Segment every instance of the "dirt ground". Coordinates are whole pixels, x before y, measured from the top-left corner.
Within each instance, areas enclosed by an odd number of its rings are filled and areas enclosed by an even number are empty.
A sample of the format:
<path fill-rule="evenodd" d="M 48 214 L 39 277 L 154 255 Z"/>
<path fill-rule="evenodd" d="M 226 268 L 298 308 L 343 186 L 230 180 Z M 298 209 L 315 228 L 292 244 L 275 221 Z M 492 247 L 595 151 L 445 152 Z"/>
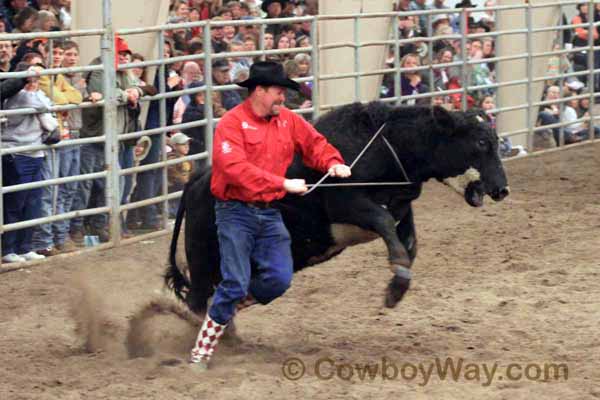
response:
<path fill-rule="evenodd" d="M 600 251 L 600 145 L 587 145 L 506 164 L 512 193 L 503 203 L 493 203 L 488 197 L 482 209 L 473 209 L 442 184 L 428 183 L 415 208 L 420 250 L 414 269 L 414 286 L 395 310 L 382 307 L 384 288 L 389 278 L 384 247 L 380 240 L 347 250 L 335 259 L 297 274 L 289 293 L 268 306 L 244 310 L 236 319 L 241 342 L 221 344 L 210 371 L 197 374 L 184 361 L 198 329 L 173 314 L 157 315 L 145 321 L 137 341 L 150 345 L 154 355 L 129 359 L 124 343 L 132 316 L 149 301 L 164 295 L 161 279 L 169 240 L 165 237 L 113 250 L 67 257 L 60 256 L 40 266 L 0 274 L 0 399 L 331 399 L 335 398 L 366 399 L 401 398 L 418 399 L 600 399 Z M 456 376 L 440 374 L 448 361 L 454 364 Z"/>

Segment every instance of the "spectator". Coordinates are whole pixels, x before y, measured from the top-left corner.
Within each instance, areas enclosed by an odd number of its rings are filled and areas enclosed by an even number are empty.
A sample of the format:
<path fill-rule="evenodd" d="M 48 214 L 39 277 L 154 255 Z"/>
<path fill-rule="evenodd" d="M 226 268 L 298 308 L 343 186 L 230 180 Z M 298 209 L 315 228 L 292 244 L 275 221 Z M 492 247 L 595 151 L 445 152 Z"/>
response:
<path fill-rule="evenodd" d="M 45 32 L 54 31 L 60 30 L 60 22 L 52 12 L 48 11 L 41 11 L 37 13 L 37 18 L 35 24 L 35 31 L 41 31 Z"/>
<path fill-rule="evenodd" d="M 153 230 L 162 229 L 162 224 L 159 218 L 160 214 L 158 209 L 158 205 L 154 204 L 131 210 L 127 215 L 127 225 L 128 229 L 134 229 Z M 135 202 L 140 201 L 154 197 L 158 195 L 161 189 L 161 180 L 162 172 L 159 168 L 138 173 L 137 178 L 137 184 L 136 189 L 131 198 Z M 161 146 L 161 135 L 151 135 L 152 144 L 146 157 L 139 163 L 142 165 L 157 163 L 160 159 L 162 147 Z M 149 106 L 145 129 L 154 129 L 161 127 L 159 116 L 160 100 L 152 100 Z M 170 75 L 166 67 L 164 78 L 166 82 L 166 93 L 178 90 L 182 87 L 182 78 L 177 74 Z M 166 98 L 166 117 L 167 125 L 171 125 L 173 118 L 174 108 L 177 98 Z M 164 49 L 164 55 L 165 59 L 170 58 L 172 53 L 172 45 L 168 40 L 163 43 Z M 156 74 L 153 87 L 159 88 L 159 74 Z"/>
<path fill-rule="evenodd" d="M 297 31 L 297 35 L 304 35 L 310 38 L 311 34 L 312 23 L 309 19 L 309 21 L 305 21 L 301 22 L 299 31 Z M 308 14 L 304 16 L 308 16 L 315 15 L 317 14 Z"/>
<path fill-rule="evenodd" d="M 288 0 L 283 6 L 283 8 L 281 13 L 281 17 L 294 17 L 296 16 L 295 12 L 297 0 Z"/>
<path fill-rule="evenodd" d="M 547 148 L 552 148 L 560 144 L 560 128 L 555 127 L 550 130 L 535 131 L 534 140 L 534 149 Z M 539 125 L 548 125 L 560 123 L 560 112 L 559 103 L 557 102 L 542 106 L 538 116 Z M 552 85 L 548 87 L 545 94 L 544 101 L 554 101 L 560 99 L 560 87 Z M 565 134 L 565 143 L 568 143 L 569 140 Z"/>
<path fill-rule="evenodd" d="M 423 15 L 416 16 L 418 24 L 417 25 L 417 29 L 418 33 L 425 35 L 427 34 L 427 15 L 423 14 Z M 426 0 L 411 0 L 409 7 L 409 11 L 425 11 L 427 8 L 426 4 Z"/>
<path fill-rule="evenodd" d="M 470 66 L 470 84 L 477 86 L 482 85 L 490 85 L 494 83 L 494 80 L 488 66 L 485 62 L 479 62 Z M 471 44 L 469 58 L 470 61 L 479 61 L 483 60 L 483 43 L 478 39 L 472 39 Z M 478 97 L 482 97 L 488 95 L 493 95 L 495 91 L 493 88 L 485 88 L 478 90 Z"/>
<path fill-rule="evenodd" d="M 51 11 L 52 13 L 51 6 L 51 0 L 36 0 L 34 6 L 35 7 L 40 11 L 44 10 L 45 11 Z"/>
<path fill-rule="evenodd" d="M 437 54 L 441 49 L 449 47 L 453 48 L 452 39 L 444 37 L 446 38 L 439 38 L 434 41 L 432 47 L 433 55 Z M 446 36 L 455 35 L 451 27 L 442 25 L 434 32 L 434 37 L 442 36 Z M 454 49 L 453 52 L 454 54 Z"/>
<path fill-rule="evenodd" d="M 319 15 L 318 0 L 305 0 L 304 3 L 305 3 L 304 14 L 305 15 Z"/>
<path fill-rule="evenodd" d="M 204 92 L 199 92 L 195 94 L 188 95 L 189 99 L 184 112 L 182 122 L 183 123 L 193 122 L 203 120 L 205 117 L 204 102 L 205 104 L 205 96 Z M 192 138 L 190 145 L 190 154 L 197 154 L 206 151 L 205 142 L 205 126 L 196 126 L 198 127 L 188 128 L 182 132 Z M 193 89 L 202 87 L 204 84 L 201 82 L 193 82 L 188 89 Z"/>
<path fill-rule="evenodd" d="M 58 223 L 47 223 L 35 227 L 32 238 L 32 246 L 33 250 L 45 256 L 51 256 L 63 251 L 73 250 L 72 246 L 65 246 L 67 230 L 63 220 Z M 52 149 L 46 150 L 41 170 L 42 181 L 58 177 L 67 177 L 79 174 L 79 163 L 74 161 L 75 156 L 73 150 L 77 147 L 64 147 L 56 150 Z M 71 211 L 72 199 L 76 192 L 76 184 L 71 183 L 58 186 L 47 186 L 41 189 L 41 204 L 40 217 L 46 217 Z M 83 99 L 82 93 L 70 84 L 68 80 L 61 73 L 54 77 L 44 76 L 40 78 L 40 88 L 51 101 L 55 105 L 80 104 Z M 48 62 L 53 68 L 62 68 L 65 50 L 59 41 L 52 46 L 52 55 Z M 70 140 L 71 136 L 67 112 L 59 112 L 57 116 L 58 128 L 61 134 L 61 141 Z M 56 197 L 56 210 L 52 205 Z M 74 164 L 77 169 L 73 168 Z"/>
<path fill-rule="evenodd" d="M 447 14 L 435 14 L 432 18 L 432 35 L 437 35 L 439 31 L 443 29 L 445 27 L 450 27 L 450 20 Z"/>
<path fill-rule="evenodd" d="M 263 0 L 261 4 L 261 9 L 267 14 L 266 17 L 268 19 L 272 19 L 285 17 L 282 15 L 283 9 L 288 0 Z M 266 32 L 273 33 L 273 36 L 278 36 L 281 32 L 282 24 L 271 24 L 266 27 Z"/>
<path fill-rule="evenodd" d="M 190 11 L 189 18 L 189 22 L 197 22 L 201 21 L 201 15 L 199 10 L 195 8 L 191 8 Z M 197 27 L 190 28 L 191 37 L 194 38 L 202 38 L 202 36 L 203 30 L 201 26 L 197 26 Z"/>
<path fill-rule="evenodd" d="M 5 100 L 10 98 L 19 93 L 25 86 L 31 78 L 10 78 L 0 80 L 0 109 L 3 109 L 4 104 Z M 32 65 L 42 64 L 42 59 L 40 55 L 36 53 L 28 53 L 23 58 L 25 63 Z M 39 72 L 39 70 L 31 69 L 34 70 Z"/>
<path fill-rule="evenodd" d="M 183 88 L 186 89 L 194 82 L 200 81 L 202 77 L 200 70 L 196 62 L 189 61 L 185 63 L 182 76 Z M 188 94 L 183 96 L 179 97 L 174 106 L 173 113 L 173 124 L 180 124 L 186 107 L 187 103 L 189 103 L 189 98 Z"/>
<path fill-rule="evenodd" d="M 243 46 L 244 44 L 243 50 L 244 52 L 255 51 L 258 49 L 256 37 L 253 35 L 249 34 L 243 37 Z M 250 63 L 254 63 L 255 57 L 248 57 Z"/>
<path fill-rule="evenodd" d="M 213 14 L 211 10 L 212 5 L 216 3 L 217 2 L 215 2 L 211 4 L 210 0 L 191 0 L 190 2 L 190 6 L 195 9 L 199 10 L 201 20 L 205 20 L 210 19 L 211 15 Z"/>
<path fill-rule="evenodd" d="M 120 134 L 128 132 L 135 127 L 136 120 L 131 118 L 131 109 L 139 109 L 138 99 L 143 93 L 143 89 L 134 85 L 131 77 L 125 70 L 119 70 L 116 75 L 117 97 L 119 104 L 117 108 L 116 119 L 117 133 Z M 73 209 L 84 209 L 90 206 L 101 207 L 105 205 L 105 188 L 104 179 L 95 179 L 79 182 L 78 195 Z M 85 174 L 103 171 L 105 166 L 104 143 L 82 144 L 81 151 L 81 173 Z M 103 108 L 96 107 L 83 109 L 81 137 L 93 137 L 103 135 Z M 88 218 L 90 235 L 99 236 L 100 242 L 106 242 L 110 240 L 108 229 L 108 219 L 106 214 L 97 214 Z M 88 73 L 88 92 L 104 94 L 103 79 L 103 70 Z M 129 57 L 132 53 L 127 44 L 122 38 L 116 36 L 116 64 L 128 63 Z M 82 218 L 76 218 L 71 221 L 71 237 L 76 242 L 83 242 L 84 230 L 84 222 Z M 101 63 L 100 56 L 92 61 L 92 65 L 97 65 Z M 120 156 L 125 147 L 120 147 Z"/>
<path fill-rule="evenodd" d="M 495 30 L 495 10 L 487 10 L 482 13 L 479 22 L 480 26 L 484 27 L 488 32 Z M 484 4 L 485 8 L 495 7 L 496 5 L 495 0 L 487 0 Z"/>
<path fill-rule="evenodd" d="M 57 17 L 59 19 L 62 30 L 70 30 L 72 21 L 71 12 L 71 0 L 52 0 L 52 5 L 51 10 Z"/>
<path fill-rule="evenodd" d="M 482 54 L 484 59 L 488 59 L 496 57 L 495 50 L 495 42 L 493 38 L 487 37 L 482 39 Z M 495 70 L 495 62 L 487 62 L 486 64 L 492 74 Z"/>
<path fill-rule="evenodd" d="M 8 28 L 7 31 L 12 32 L 14 28 L 13 27 L 13 19 L 19 12 L 28 7 L 28 0 L 5 0 L 4 17 Z"/>
<path fill-rule="evenodd" d="M 468 27 L 475 23 L 474 19 L 471 15 L 471 11 L 466 11 L 458 13 L 452 20 L 451 23 L 455 33 L 468 33 Z M 475 8 L 475 5 L 471 4 L 471 0 L 461 0 L 461 2 L 456 4 L 454 8 Z"/>
<path fill-rule="evenodd" d="M 263 50 L 272 50 L 274 47 L 274 43 L 275 43 L 274 39 L 274 35 L 270 33 L 265 32 L 263 39 Z"/>
<path fill-rule="evenodd" d="M 204 49 L 202 41 L 203 40 L 193 39 L 189 42 L 189 46 L 188 49 L 189 55 L 200 55 L 204 53 Z M 199 57 L 194 60 L 200 69 L 200 72 L 203 77 L 204 75 L 204 59 L 203 57 Z"/>
<path fill-rule="evenodd" d="M 401 91 L 402 96 L 409 96 L 428 92 L 429 88 L 422 81 L 420 72 L 416 71 L 409 71 L 411 70 L 401 73 Z M 420 67 L 420 61 L 417 54 L 408 54 L 402 58 L 400 66 L 408 69 Z M 424 104 L 429 103 L 428 99 L 420 98 L 422 99 L 412 99 L 402 102 L 405 104 Z"/>
<path fill-rule="evenodd" d="M 300 35 L 296 40 L 296 47 L 306 48 L 311 46 L 310 38 L 308 36 L 304 35 Z"/>
<path fill-rule="evenodd" d="M 238 25 L 238 32 L 234 38 L 234 40 L 238 40 L 243 41 L 244 39 L 247 35 L 251 35 L 255 37 L 255 38 L 258 37 L 259 33 L 256 25 Z M 255 19 L 256 18 L 249 16 L 245 16 L 247 17 L 242 17 L 241 20 L 246 21 L 250 21 Z"/>
<path fill-rule="evenodd" d="M 184 161 L 169 166 L 167 171 L 168 181 L 168 192 L 171 193 L 183 190 L 186 183 L 194 172 L 194 161 L 185 160 Z M 168 155 L 168 159 L 171 160 L 186 157 L 190 150 L 190 144 L 191 138 L 180 132 L 178 132 L 171 137 L 169 141 L 172 150 Z M 169 218 L 175 219 L 179 207 L 180 199 L 169 200 Z"/>
<path fill-rule="evenodd" d="M 73 176 L 80 174 L 80 146 L 71 146 L 59 149 L 59 176 Z M 77 198 L 79 182 L 71 182 L 59 185 L 56 209 L 57 214 L 73 211 L 75 199 Z M 71 242 L 66 240 L 70 229 L 70 221 L 65 220 L 53 223 L 53 232 L 55 233 L 54 248 L 56 252 L 66 252 L 73 249 Z M 88 93 L 87 84 L 81 73 L 71 73 L 63 75 L 66 82 L 81 94 L 82 100 L 96 102 L 103 96 L 99 93 Z M 66 125 L 68 129 L 65 133 L 64 140 L 79 139 L 82 126 L 82 112 L 80 108 L 66 112 Z M 67 41 L 62 44 L 63 53 L 62 67 L 69 68 L 79 66 L 79 48 L 76 42 Z"/>
<path fill-rule="evenodd" d="M 229 21 L 233 20 L 233 15 L 230 10 L 226 7 L 220 7 L 215 14 L 217 16 L 223 18 L 223 20 L 225 20 Z"/>
<path fill-rule="evenodd" d="M 241 3 L 238 1 L 233 0 L 235 1 L 229 1 L 226 5 L 227 9 L 231 12 L 233 20 L 239 20 L 241 17 Z"/>
<path fill-rule="evenodd" d="M 223 36 L 224 34 L 223 41 L 229 45 L 234 38 L 236 34 L 236 30 L 234 26 L 230 25 L 227 25 L 223 27 Z"/>
<path fill-rule="evenodd" d="M 133 80 L 136 86 L 147 86 L 148 82 L 147 71 L 145 67 L 136 67 L 131 70 Z M 137 53 L 133 53 L 131 57 L 133 63 L 137 63 L 144 62 L 145 58 L 141 54 Z"/>
<path fill-rule="evenodd" d="M 189 12 L 190 14 L 189 6 L 187 2 L 183 0 L 182 0 L 175 2 L 173 16 L 177 18 L 179 23 L 180 22 L 189 22 Z"/>
<path fill-rule="evenodd" d="M 13 55 L 13 49 L 12 44 L 9 40 L 0 41 L 0 72 L 9 72 L 10 68 L 10 62 Z"/>
<path fill-rule="evenodd" d="M 214 91 L 212 95 L 214 115 L 217 117 L 221 117 L 229 110 L 241 103 L 242 100 L 238 91 L 237 90 L 229 89 L 230 90 Z M 231 84 L 230 73 L 230 67 L 228 62 L 222 59 L 218 59 L 213 62 L 212 68 L 213 72 L 213 81 L 215 86 L 226 85 Z"/>
<path fill-rule="evenodd" d="M 30 7 L 26 7 L 20 11 L 14 18 L 14 25 L 15 27 L 12 32 L 15 33 L 27 33 L 33 31 L 36 26 L 37 21 L 38 17 L 38 11 Z"/>
<path fill-rule="evenodd" d="M 448 9 L 449 7 L 444 4 L 445 0 L 434 0 L 431 4 L 430 9 L 437 10 Z"/>
<path fill-rule="evenodd" d="M 225 36 L 224 33 L 223 26 L 211 26 L 211 35 L 212 51 L 215 53 L 225 52 L 227 48 L 227 44 L 224 40 Z M 221 21 L 225 20 L 221 17 L 215 17 L 211 19 L 214 22 Z"/>
<path fill-rule="evenodd" d="M 567 143 L 567 137 L 570 138 L 570 143 L 574 143 L 585 140 L 589 137 L 589 121 L 581 121 L 577 122 L 576 120 L 583 117 L 589 117 L 589 109 L 580 109 L 581 100 L 571 99 L 565 103 L 562 115 L 563 122 L 573 122 L 564 127 L 565 135 L 565 143 Z M 594 126 L 593 131 L 596 138 L 600 137 L 600 127 Z M 589 106 L 589 97 L 587 100 Z"/>
<path fill-rule="evenodd" d="M 302 77 L 307 77 L 311 75 L 311 56 L 307 54 L 303 53 L 299 53 L 294 56 L 294 60 L 298 66 L 299 70 L 299 76 Z"/>
<path fill-rule="evenodd" d="M 286 91 L 284 105 L 291 109 L 303 109 L 312 107 L 311 98 L 305 95 L 306 91 L 288 89 Z M 284 64 L 284 69 L 289 79 L 296 79 L 300 77 L 300 69 L 297 64 L 294 60 L 287 60 Z"/>
<path fill-rule="evenodd" d="M 230 77 L 233 82 L 234 78 L 239 70 L 249 70 L 249 69 L 253 62 L 252 58 L 248 57 L 238 56 L 231 57 L 231 66 Z M 230 51 L 235 53 L 236 52 L 241 52 L 245 51 L 244 47 L 244 43 L 236 40 L 230 44 Z"/>
<path fill-rule="evenodd" d="M 453 111 L 454 110 L 452 102 L 451 102 L 449 97 L 444 95 L 434 95 L 431 99 L 431 106 L 437 106 L 442 107 L 447 110 L 449 111 Z"/>
<path fill-rule="evenodd" d="M 10 148 L 32 145 L 42 145 L 42 132 L 55 130 L 58 126 L 57 120 L 48 112 L 42 112 L 38 114 L 16 115 L 8 115 L 6 126 L 2 131 L 2 148 Z M 5 187 L 32 182 L 41 181 L 41 169 L 44 155 L 43 151 L 27 151 L 2 157 L 3 184 Z M 41 189 L 37 188 L 5 194 L 3 200 L 4 223 L 9 224 L 39 218 L 41 208 Z M 4 263 L 20 262 L 46 258 L 34 252 L 31 246 L 33 228 L 26 228 L 18 231 L 4 232 L 2 236 L 2 259 Z M 4 109 L 34 108 L 40 110 L 46 110 L 52 106 L 51 102 L 39 88 L 39 80 L 33 77 L 25 86 L 23 90 L 6 100 Z M 24 62 L 17 65 L 16 71 L 24 71 L 30 68 L 30 64 Z"/>
<path fill-rule="evenodd" d="M 15 54 L 11 60 L 11 72 L 15 68 L 18 63 L 21 62 L 26 54 L 36 52 L 43 60 L 45 57 L 45 47 L 46 39 L 34 39 L 30 40 L 22 40 L 16 50 Z"/>
<path fill-rule="evenodd" d="M 185 61 L 177 61 L 169 64 L 166 68 L 170 76 L 174 71 L 177 75 L 181 75 L 182 70 L 184 62 Z M 173 58 L 185 56 L 185 52 L 180 50 L 174 49 L 173 52 Z"/>
<path fill-rule="evenodd" d="M 588 64 L 587 48 L 574 53 L 573 57 L 574 67 L 575 71 L 583 71 L 591 68 Z M 588 41 L 589 29 L 586 27 L 575 28 L 575 34 L 573 38 L 573 47 L 588 47 Z M 571 22 L 573 25 L 578 24 L 584 24 L 588 23 L 588 3 L 579 3 L 577 6 L 578 14 L 573 17 Z M 595 27 L 592 32 L 592 37 L 594 46 L 598 46 L 600 43 L 600 36 L 597 29 Z M 600 68 L 600 51 L 596 50 L 594 52 L 594 69 Z M 598 81 L 598 75 L 594 75 L 595 86 L 594 90 L 599 92 L 600 84 Z M 584 83 L 587 83 L 587 74 L 580 77 Z"/>
<path fill-rule="evenodd" d="M 284 34 L 281 34 L 275 38 L 275 45 L 277 50 L 287 50 L 291 48 L 290 40 L 288 36 Z M 293 54 L 289 53 L 283 53 L 285 54 L 280 54 L 276 55 L 278 58 L 280 62 L 284 62 L 289 59 L 293 58 Z"/>
<path fill-rule="evenodd" d="M 400 39 L 409 39 L 417 37 L 419 35 L 417 18 L 414 16 L 403 16 L 398 18 L 398 22 L 399 36 Z M 408 54 L 412 54 L 416 52 L 416 45 L 413 43 L 400 43 L 400 56 L 404 56 Z"/>
<path fill-rule="evenodd" d="M 521 145 L 513 145 L 510 137 L 501 137 L 500 139 L 498 151 L 501 158 L 507 158 L 519 155 L 526 155 L 527 153 Z M 491 126 L 494 131 L 496 130 L 496 117 L 493 111 L 496 107 L 495 104 L 494 97 L 489 95 L 481 98 L 477 105 L 486 115 Z"/>
<path fill-rule="evenodd" d="M 438 90 L 447 90 L 449 81 L 451 76 L 450 67 L 433 67 L 433 82 L 432 87 Z M 437 64 L 447 64 L 452 62 L 454 54 L 452 47 L 446 47 L 438 51 L 434 60 L 433 61 L 434 65 Z"/>

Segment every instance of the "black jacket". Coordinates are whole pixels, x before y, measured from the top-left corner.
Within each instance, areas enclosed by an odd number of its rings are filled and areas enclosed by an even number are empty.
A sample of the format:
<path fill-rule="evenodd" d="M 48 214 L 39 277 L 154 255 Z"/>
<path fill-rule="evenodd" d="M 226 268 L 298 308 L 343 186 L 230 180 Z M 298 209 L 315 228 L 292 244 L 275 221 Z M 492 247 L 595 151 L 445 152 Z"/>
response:
<path fill-rule="evenodd" d="M 205 136 L 205 126 L 199 126 L 197 127 L 189 128 L 182 131 L 191 138 L 189 154 L 197 154 L 206 151 Z M 205 118 L 204 105 L 195 103 L 193 100 L 187 105 L 182 118 L 182 123 L 192 122 L 201 120 Z"/>
<path fill-rule="evenodd" d="M 12 97 L 21 91 L 25 86 L 27 82 L 27 78 L 11 78 L 0 81 L 0 109 L 2 109 L 4 101 L 9 98 Z"/>

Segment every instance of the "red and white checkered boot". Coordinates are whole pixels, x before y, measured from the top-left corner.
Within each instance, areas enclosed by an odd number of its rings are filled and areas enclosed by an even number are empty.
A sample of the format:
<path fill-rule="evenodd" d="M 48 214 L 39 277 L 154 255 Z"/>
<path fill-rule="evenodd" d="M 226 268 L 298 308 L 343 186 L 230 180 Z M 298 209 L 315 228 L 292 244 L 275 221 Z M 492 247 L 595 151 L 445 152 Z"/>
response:
<path fill-rule="evenodd" d="M 253 305 L 258 303 L 254 297 L 249 294 L 236 305 L 236 313 L 240 311 Z"/>
<path fill-rule="evenodd" d="M 199 332 L 195 346 L 191 352 L 190 362 L 206 370 L 209 361 L 212 356 L 221 336 L 223 335 L 226 325 L 219 324 L 210 318 L 207 312 L 205 319 Z"/>

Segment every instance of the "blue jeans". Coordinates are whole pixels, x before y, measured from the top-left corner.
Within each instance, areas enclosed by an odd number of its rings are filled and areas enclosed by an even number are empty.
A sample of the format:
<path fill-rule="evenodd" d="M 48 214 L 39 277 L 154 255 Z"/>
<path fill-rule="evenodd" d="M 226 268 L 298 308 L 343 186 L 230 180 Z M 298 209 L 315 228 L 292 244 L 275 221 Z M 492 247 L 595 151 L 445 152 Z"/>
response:
<path fill-rule="evenodd" d="M 212 305 L 209 310 L 209 316 L 219 324 L 226 324 L 234 316 L 236 304 L 250 293 L 260 303 L 267 304 L 284 293 L 290 286 L 293 273 L 293 262 L 291 252 L 291 241 L 289 233 L 283 223 L 279 209 L 258 209 L 237 201 L 217 201 L 215 205 L 217 230 L 220 249 L 222 280 L 216 290 Z M 251 265 L 251 260 L 256 267 L 254 271 Z"/>
<path fill-rule="evenodd" d="M 53 246 L 53 235 L 51 222 L 33 227 L 32 244 L 32 249 L 36 251 L 48 248 Z M 58 177 L 58 168 L 59 160 L 56 153 L 52 150 L 46 150 L 44 160 L 41 169 L 41 180 L 48 180 Z M 53 204 L 56 191 L 56 186 L 46 186 L 41 189 L 41 207 L 39 217 L 47 217 L 55 214 Z"/>
<path fill-rule="evenodd" d="M 3 203 L 4 224 L 9 224 L 17 222 L 39 218 L 41 207 L 41 188 L 34 189 L 4 194 Z M 4 187 L 25 183 L 41 181 L 41 170 L 44 159 L 18 155 L 7 155 L 2 158 L 2 183 Z M 14 231 L 5 232 L 2 236 L 2 256 L 6 255 L 10 253 L 25 254 L 32 250 L 31 243 L 33 228 L 27 228 Z"/>
<path fill-rule="evenodd" d="M 80 146 L 73 146 L 71 147 L 64 147 L 57 150 L 59 161 L 59 175 L 61 178 L 75 176 L 80 174 Z M 56 204 L 56 214 L 63 214 L 72 211 L 73 203 L 78 191 L 78 182 L 69 182 L 58 186 L 58 192 Z M 54 245 L 61 245 L 65 243 L 70 225 L 70 220 L 57 221 L 52 224 L 54 236 Z"/>
<path fill-rule="evenodd" d="M 101 178 L 91 180 L 79 181 L 78 184 L 77 194 L 74 199 L 72 211 L 98 207 L 104 207 L 106 203 L 105 192 L 105 179 Z M 103 171 L 105 163 L 104 144 L 97 144 L 85 144 L 81 146 L 80 161 L 80 174 L 86 174 Z M 107 214 L 99 214 L 88 217 L 88 221 L 91 228 L 96 230 L 105 229 L 108 223 L 108 218 Z M 83 217 L 79 217 L 71 219 L 71 231 L 83 231 Z"/>

